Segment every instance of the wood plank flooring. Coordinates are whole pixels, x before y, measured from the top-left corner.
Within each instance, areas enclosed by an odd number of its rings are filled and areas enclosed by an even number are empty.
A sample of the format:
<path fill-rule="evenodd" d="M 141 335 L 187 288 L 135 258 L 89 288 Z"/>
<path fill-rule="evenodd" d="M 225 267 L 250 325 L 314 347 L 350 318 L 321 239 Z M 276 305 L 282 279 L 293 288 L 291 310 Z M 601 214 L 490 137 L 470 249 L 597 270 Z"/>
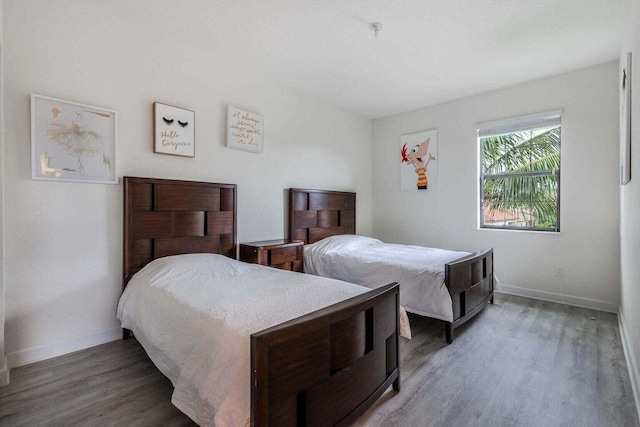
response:
<path fill-rule="evenodd" d="M 488 307 L 478 317 L 457 330 L 454 343 L 446 346 L 442 325 L 437 321 L 411 316 L 413 340 L 401 342 L 401 392 L 388 391 L 354 425 L 363 426 L 639 426 L 616 318 L 613 314 L 499 294 L 494 305 Z M 111 343 L 12 370 L 10 386 L 0 389 L 0 426 L 76 425 L 87 426 L 190 426 L 194 423 L 170 404 L 172 389 L 170 382 L 157 371 L 137 342 L 132 339 Z"/>

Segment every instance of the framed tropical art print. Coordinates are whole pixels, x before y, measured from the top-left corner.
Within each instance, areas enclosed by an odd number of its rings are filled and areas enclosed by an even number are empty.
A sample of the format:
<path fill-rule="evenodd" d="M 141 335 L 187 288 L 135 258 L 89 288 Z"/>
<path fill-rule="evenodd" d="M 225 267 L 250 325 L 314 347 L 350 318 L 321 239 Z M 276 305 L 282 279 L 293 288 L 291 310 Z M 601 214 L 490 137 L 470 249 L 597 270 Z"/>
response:
<path fill-rule="evenodd" d="M 631 66 L 632 56 L 630 51 L 623 62 L 623 66 L 621 76 L 621 93 L 620 97 L 621 103 L 621 113 L 620 115 L 621 127 L 621 181 L 622 186 L 631 180 L 631 146 L 632 140 L 631 109 L 631 79 L 632 71 Z"/>

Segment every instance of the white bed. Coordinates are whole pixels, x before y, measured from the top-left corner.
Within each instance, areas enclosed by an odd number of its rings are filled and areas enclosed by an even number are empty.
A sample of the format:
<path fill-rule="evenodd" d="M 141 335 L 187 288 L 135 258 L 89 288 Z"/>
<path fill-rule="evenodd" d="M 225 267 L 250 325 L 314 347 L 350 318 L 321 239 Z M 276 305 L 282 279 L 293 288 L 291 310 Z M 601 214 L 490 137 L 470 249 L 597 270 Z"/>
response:
<path fill-rule="evenodd" d="M 484 307 L 493 302 L 494 281 L 493 268 L 493 248 L 487 248 L 474 253 L 460 252 L 404 245 L 384 244 L 379 240 L 356 236 L 356 193 L 341 191 L 314 189 L 290 188 L 288 213 L 289 237 L 293 240 L 299 240 L 305 243 L 305 272 L 336 278 L 376 288 L 390 278 L 392 282 L 399 282 L 400 302 L 408 311 L 442 320 L 444 324 L 446 342 L 453 342 L 454 330 L 481 312 Z"/>
<path fill-rule="evenodd" d="M 251 334 L 368 291 L 366 288 L 345 282 L 285 271 L 237 261 L 221 255 L 209 254 L 189 254 L 159 258 L 148 264 L 131 278 L 119 302 L 117 316 L 123 327 L 132 330 L 154 363 L 172 382 L 175 388 L 171 402 L 200 425 L 239 426 L 249 425 L 250 405 L 250 338 Z"/>
<path fill-rule="evenodd" d="M 409 312 L 442 320 L 449 322 L 453 322 L 452 300 L 445 284 L 444 264 L 462 258 L 470 253 L 415 246 L 384 243 L 377 239 L 356 235 L 335 235 L 304 246 L 304 268 L 306 273 L 337 279 L 365 286 L 373 289 L 391 282 L 398 282 L 400 286 L 400 304 Z"/>

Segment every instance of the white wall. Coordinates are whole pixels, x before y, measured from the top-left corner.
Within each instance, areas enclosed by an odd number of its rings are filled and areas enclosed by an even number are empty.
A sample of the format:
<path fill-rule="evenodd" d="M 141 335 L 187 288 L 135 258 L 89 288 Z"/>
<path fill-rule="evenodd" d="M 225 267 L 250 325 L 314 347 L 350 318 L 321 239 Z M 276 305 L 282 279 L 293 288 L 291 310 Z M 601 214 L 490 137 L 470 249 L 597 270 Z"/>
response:
<path fill-rule="evenodd" d="M 494 247 L 495 270 L 506 291 L 552 300 L 616 311 L 619 299 L 620 265 L 619 249 L 618 122 L 618 63 L 614 62 L 374 121 L 374 235 L 384 240 L 471 251 Z M 563 108 L 561 154 L 561 233 L 478 230 L 478 160 L 476 123 Z M 399 191 L 400 136 L 429 129 L 438 129 L 438 185 L 425 191 Z M 554 276 L 556 266 L 564 266 L 565 276 L 560 278 Z"/>
<path fill-rule="evenodd" d="M 621 59 L 626 56 L 627 52 L 632 52 L 633 57 L 632 72 L 632 165 L 631 169 L 632 177 L 630 182 L 621 187 L 620 202 L 621 218 L 620 225 L 621 247 L 621 289 L 620 320 L 623 341 L 637 408 L 640 409 L 639 389 L 640 381 L 640 371 L 638 358 L 640 354 L 640 311 L 638 307 L 640 300 L 640 237 L 640 167 L 640 26 L 635 25 L 628 37 L 621 53 Z M 634 18 L 632 22 L 640 22 L 640 1 L 634 1 Z"/>
<path fill-rule="evenodd" d="M 4 272 L 4 259 L 3 216 L 3 185 L 4 181 L 3 176 L 4 171 L 3 138 L 4 134 L 3 129 L 3 89 L 4 85 L 3 58 L 3 9 L 2 0 L 0 0 L 0 386 L 7 385 L 9 380 L 9 373 L 5 354 L 4 335 L 5 303 Z"/>
<path fill-rule="evenodd" d="M 184 8 L 172 1 L 141 0 L 137 1 L 4 0 L 5 96 L 5 219 L 6 349 L 11 367 L 119 337 L 120 333 L 114 310 L 121 290 L 122 248 L 122 185 L 31 181 L 29 93 L 35 93 L 113 109 L 118 112 L 117 174 L 238 183 L 238 241 L 284 237 L 285 189 L 291 186 L 358 191 L 358 232 L 372 234 L 372 122 L 310 96 L 282 86 L 268 78 L 259 60 L 243 56 L 243 44 L 250 41 L 251 33 L 239 31 L 236 45 L 218 45 L 215 39 L 197 39 L 205 28 L 237 32 L 242 22 L 229 22 L 222 2 L 197 1 Z M 152 153 L 152 103 L 156 101 L 184 107 L 196 111 L 196 155 L 193 159 Z M 225 148 L 225 106 L 229 104 L 264 115 L 265 131 L 264 154 L 256 154 Z"/>

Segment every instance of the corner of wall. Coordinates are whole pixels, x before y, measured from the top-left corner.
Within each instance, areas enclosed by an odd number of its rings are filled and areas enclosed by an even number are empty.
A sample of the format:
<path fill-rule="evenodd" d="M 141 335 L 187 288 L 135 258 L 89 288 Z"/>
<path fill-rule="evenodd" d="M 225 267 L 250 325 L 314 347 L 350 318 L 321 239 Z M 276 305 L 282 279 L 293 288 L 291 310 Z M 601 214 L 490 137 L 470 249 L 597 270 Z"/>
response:
<path fill-rule="evenodd" d="M 580 297 L 573 296 L 564 294 L 512 286 L 501 283 L 499 288 L 494 291 L 505 294 L 518 296 L 545 301 L 548 301 L 560 304 L 580 307 L 617 314 L 619 311 L 619 306 L 611 302 Z"/>
<path fill-rule="evenodd" d="M 67 340 L 20 350 L 8 353 L 5 358 L 5 364 L 7 371 L 7 382 L 8 378 L 9 368 L 14 368 L 38 362 L 66 354 L 114 341 L 122 339 L 122 329 L 118 327 L 95 332 Z M 2 371 L 0 369 L 0 376 Z"/>
<path fill-rule="evenodd" d="M 3 358 L 3 363 L 0 368 L 0 387 L 4 387 L 9 385 L 10 379 L 10 372 L 8 367 L 7 358 L 5 355 Z"/>
<path fill-rule="evenodd" d="M 633 393 L 635 404 L 639 419 L 640 419 L 640 392 L 639 388 L 640 380 L 640 374 L 638 371 L 638 367 L 637 360 L 634 353 L 633 348 L 629 340 L 622 313 L 622 305 L 619 309 L 619 313 L 618 317 L 621 340 L 629 375 Z"/>

